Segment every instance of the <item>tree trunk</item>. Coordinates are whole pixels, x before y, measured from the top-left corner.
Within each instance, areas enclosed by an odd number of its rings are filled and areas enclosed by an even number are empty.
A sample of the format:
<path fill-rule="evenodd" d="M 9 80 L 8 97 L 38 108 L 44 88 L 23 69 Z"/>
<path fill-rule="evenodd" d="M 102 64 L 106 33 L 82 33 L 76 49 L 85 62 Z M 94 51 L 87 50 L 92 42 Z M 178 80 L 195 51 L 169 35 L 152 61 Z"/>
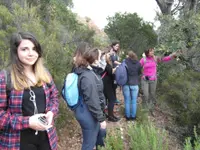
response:
<path fill-rule="evenodd" d="M 157 3 L 163 15 L 170 15 L 171 14 L 172 6 L 174 2 L 174 0 L 156 0 Z"/>

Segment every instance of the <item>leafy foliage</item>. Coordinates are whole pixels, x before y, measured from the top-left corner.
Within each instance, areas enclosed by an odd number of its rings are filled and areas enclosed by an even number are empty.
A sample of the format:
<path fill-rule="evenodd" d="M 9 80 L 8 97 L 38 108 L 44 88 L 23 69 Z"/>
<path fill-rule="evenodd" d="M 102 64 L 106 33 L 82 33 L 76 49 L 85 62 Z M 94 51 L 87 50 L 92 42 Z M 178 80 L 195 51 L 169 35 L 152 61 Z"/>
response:
<path fill-rule="evenodd" d="M 141 55 L 143 51 L 147 49 L 149 47 L 153 47 L 156 45 L 157 41 L 157 36 L 155 32 L 151 23 L 147 23 L 142 20 L 136 13 L 130 14 L 132 13 L 128 13 L 120 14 L 122 13 L 117 13 L 112 17 L 108 17 L 108 24 L 105 28 L 105 31 L 111 39 L 120 41 L 120 45 L 122 49 L 131 49 L 135 51 L 138 55 Z"/>
<path fill-rule="evenodd" d="M 94 46 L 101 46 L 100 38 L 96 35 L 95 31 L 89 28 L 88 26 L 81 23 L 77 20 L 77 16 L 69 9 L 73 6 L 72 1 L 57 0 L 37 1 L 28 1 L 17 1 L 17 3 L 12 3 L 12 5 L 1 5 L 0 15 L 1 20 L 0 21 L 0 48 L 5 51 L 0 51 L 0 65 L 2 69 L 8 62 L 9 50 L 9 41 L 11 33 L 18 31 L 25 31 L 32 32 L 40 42 L 42 46 L 44 53 L 44 59 L 45 63 L 53 76 L 58 88 L 61 89 L 62 84 L 65 74 L 71 71 L 72 63 L 73 53 L 79 43 L 83 41 L 88 42 Z"/>
<path fill-rule="evenodd" d="M 200 69 L 199 65 L 200 65 L 199 59 L 198 59 L 200 55 L 199 43 L 200 39 L 200 33 L 199 29 L 200 25 L 199 14 L 196 14 L 186 19 L 182 17 L 178 18 L 180 19 L 175 19 L 174 17 L 170 16 L 163 16 L 161 20 L 162 24 L 160 28 L 158 30 L 159 44 L 157 47 L 157 51 L 158 51 L 163 54 L 167 52 L 173 52 L 179 49 L 183 50 L 183 54 L 180 58 L 182 62 L 187 68 L 191 68 L 197 71 L 199 71 Z"/>
<path fill-rule="evenodd" d="M 123 141 L 121 137 L 120 129 L 119 131 L 118 128 L 117 129 L 111 130 L 109 130 L 105 139 L 105 147 L 101 147 L 97 149 L 104 150 L 124 150 Z"/>
<path fill-rule="evenodd" d="M 129 130 L 128 132 L 130 139 L 130 149 L 133 150 L 146 150 L 144 149 L 158 150 L 162 149 L 163 150 L 168 150 L 168 143 L 166 140 L 167 133 L 163 130 L 161 131 L 157 130 L 155 126 L 150 123 L 144 124 L 137 124 L 137 123 L 133 125 L 135 126 L 129 126 Z"/>
<path fill-rule="evenodd" d="M 193 141 L 191 137 L 189 137 L 185 139 L 184 150 L 199 150 L 200 148 L 200 138 L 198 134 L 197 135 L 196 127 L 194 127 L 194 136 Z"/>
<path fill-rule="evenodd" d="M 184 130 L 184 135 L 188 136 L 192 135 L 191 129 L 192 129 L 196 124 L 197 128 L 200 120 L 200 113 L 199 108 L 200 110 L 200 104 L 199 100 L 200 96 L 199 92 L 200 88 L 200 82 L 199 84 L 200 77 L 199 73 L 195 72 L 192 70 L 184 70 L 184 71 L 174 74 L 168 74 L 168 75 L 165 80 L 161 83 L 159 90 L 159 100 L 163 101 L 168 104 L 168 106 L 172 109 L 171 113 L 172 113 L 177 124 L 182 127 L 184 127 L 188 130 Z M 199 132 L 199 127 L 198 130 Z"/>
<path fill-rule="evenodd" d="M 5 6 L 1 5 L 0 6 L 0 49 L 1 47 L 0 56 L 0 68 L 5 67 L 7 63 L 8 65 L 8 60 L 9 48 L 7 43 L 9 42 L 8 37 L 9 39 L 10 34 L 15 31 L 16 31 L 16 28 L 12 26 L 13 18 L 13 16 Z"/>

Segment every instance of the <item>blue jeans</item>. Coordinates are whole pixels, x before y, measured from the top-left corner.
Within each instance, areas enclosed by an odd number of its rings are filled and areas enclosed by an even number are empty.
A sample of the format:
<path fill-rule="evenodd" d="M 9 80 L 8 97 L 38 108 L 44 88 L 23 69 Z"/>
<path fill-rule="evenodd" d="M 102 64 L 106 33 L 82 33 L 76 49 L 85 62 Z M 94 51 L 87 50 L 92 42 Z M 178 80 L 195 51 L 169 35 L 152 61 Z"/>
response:
<path fill-rule="evenodd" d="M 125 116 L 128 118 L 135 118 L 136 116 L 137 106 L 137 102 L 138 92 L 139 88 L 138 85 L 133 85 L 135 86 L 129 85 L 131 86 L 127 85 L 124 85 L 123 88 L 123 92 L 125 104 Z"/>
<path fill-rule="evenodd" d="M 100 145 L 100 146 L 104 146 L 104 144 L 103 140 L 105 136 L 106 132 L 106 130 L 100 129 L 100 123 L 92 116 L 90 111 L 89 111 L 87 106 L 84 102 L 81 104 L 74 110 L 75 116 L 81 127 L 83 136 L 82 150 L 93 150 L 94 147 Z"/>

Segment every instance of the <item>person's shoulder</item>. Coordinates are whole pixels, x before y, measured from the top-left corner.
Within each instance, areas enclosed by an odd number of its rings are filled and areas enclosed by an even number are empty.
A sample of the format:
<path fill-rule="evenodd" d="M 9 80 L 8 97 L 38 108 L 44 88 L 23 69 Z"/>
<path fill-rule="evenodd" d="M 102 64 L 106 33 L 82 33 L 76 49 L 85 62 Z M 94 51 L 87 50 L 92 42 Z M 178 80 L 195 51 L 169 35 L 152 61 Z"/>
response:
<path fill-rule="evenodd" d="M 145 61 L 143 60 L 147 58 L 146 57 L 142 57 L 139 61 Z"/>
<path fill-rule="evenodd" d="M 5 75 L 9 72 L 5 69 L 1 69 L 3 70 L 0 70 L 0 77 L 5 77 Z"/>
<path fill-rule="evenodd" d="M 91 79 L 93 75 L 92 74 L 92 70 L 88 69 L 86 69 L 82 70 L 83 71 L 79 74 L 78 74 L 80 78 L 89 79 Z"/>

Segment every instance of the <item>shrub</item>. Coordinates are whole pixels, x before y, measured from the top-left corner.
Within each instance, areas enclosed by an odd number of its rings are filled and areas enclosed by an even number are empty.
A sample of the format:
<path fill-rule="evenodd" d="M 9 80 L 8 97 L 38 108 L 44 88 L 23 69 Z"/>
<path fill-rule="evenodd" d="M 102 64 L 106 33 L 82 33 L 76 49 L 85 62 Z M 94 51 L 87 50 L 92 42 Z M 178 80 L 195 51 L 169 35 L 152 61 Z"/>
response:
<path fill-rule="evenodd" d="M 123 141 L 121 137 L 121 133 L 119 129 L 117 128 L 115 129 L 109 129 L 107 135 L 105 139 L 105 147 L 100 147 L 99 150 L 124 150 Z"/>
<path fill-rule="evenodd" d="M 60 98 L 59 113 L 58 117 L 56 118 L 55 125 L 58 130 L 68 125 L 70 127 L 72 126 L 71 122 L 75 119 L 74 118 L 73 114 L 67 107 L 64 101 Z"/>
<path fill-rule="evenodd" d="M 194 137 L 192 138 L 190 137 L 186 138 L 184 148 L 184 150 L 199 150 L 200 148 L 200 136 L 197 135 L 196 127 L 194 127 Z"/>
<path fill-rule="evenodd" d="M 137 123 L 133 125 L 135 126 L 129 126 L 128 133 L 130 140 L 130 149 L 133 150 L 148 150 L 146 149 L 155 150 L 168 150 L 168 143 L 166 139 L 166 134 L 165 130 L 159 131 L 161 130 L 156 129 L 154 125 L 150 124 L 137 124 Z"/>

